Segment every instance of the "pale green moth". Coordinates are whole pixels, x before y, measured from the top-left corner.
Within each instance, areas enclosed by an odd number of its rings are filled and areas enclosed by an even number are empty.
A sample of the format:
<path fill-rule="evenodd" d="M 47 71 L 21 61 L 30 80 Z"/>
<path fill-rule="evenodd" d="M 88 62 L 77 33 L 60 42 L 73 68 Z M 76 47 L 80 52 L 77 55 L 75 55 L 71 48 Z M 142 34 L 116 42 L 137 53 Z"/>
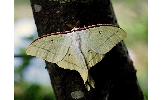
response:
<path fill-rule="evenodd" d="M 84 83 L 89 82 L 89 85 L 90 83 L 93 88 L 94 86 L 94 82 L 91 77 L 88 73 L 88 70 L 93 66 L 102 60 L 105 54 L 111 50 L 114 46 L 126 37 L 126 32 L 122 29 L 118 27 L 107 24 L 99 24 L 95 25 L 83 28 L 75 28 L 70 31 L 53 33 L 43 36 L 39 38 L 32 42 L 30 46 L 27 49 L 26 53 L 29 55 L 35 56 L 43 59 L 47 61 L 52 63 L 56 63 L 59 67 L 66 69 L 75 70 L 79 72 L 84 82 Z M 89 88 L 87 84 L 85 85 Z"/>

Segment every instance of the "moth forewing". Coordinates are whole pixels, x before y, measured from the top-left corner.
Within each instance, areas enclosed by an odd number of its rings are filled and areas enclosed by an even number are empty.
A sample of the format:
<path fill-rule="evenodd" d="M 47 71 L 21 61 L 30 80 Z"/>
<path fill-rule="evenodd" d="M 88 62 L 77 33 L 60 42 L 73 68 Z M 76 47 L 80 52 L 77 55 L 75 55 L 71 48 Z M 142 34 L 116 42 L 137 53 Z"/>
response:
<path fill-rule="evenodd" d="M 55 63 L 63 59 L 68 51 L 68 49 L 71 44 L 71 39 L 69 38 L 65 35 L 53 35 L 49 36 L 46 36 L 39 38 L 33 42 L 32 41 L 31 45 L 27 48 L 26 53 L 29 55 L 35 56 L 43 59 L 49 62 Z M 51 56 L 49 55 L 52 54 Z M 52 57 L 52 61 L 51 59 Z"/>
<path fill-rule="evenodd" d="M 117 44 L 122 40 L 125 38 L 126 34 L 126 32 L 125 32 L 120 28 L 112 26 L 103 26 L 99 27 L 93 28 L 88 29 L 91 31 L 87 31 L 90 33 L 88 44 L 88 45 L 92 50 L 100 54 L 106 54 L 108 52 Z"/>

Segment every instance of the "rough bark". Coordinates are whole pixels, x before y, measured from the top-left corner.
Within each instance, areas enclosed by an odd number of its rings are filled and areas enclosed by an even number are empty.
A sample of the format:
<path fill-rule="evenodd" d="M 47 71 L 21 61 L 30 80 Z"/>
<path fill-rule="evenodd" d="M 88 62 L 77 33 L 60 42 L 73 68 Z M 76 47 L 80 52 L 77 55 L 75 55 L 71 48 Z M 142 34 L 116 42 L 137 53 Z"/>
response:
<path fill-rule="evenodd" d="M 86 90 L 82 80 L 78 72 L 69 70 L 62 69 L 55 64 L 50 63 L 46 62 L 46 66 L 50 77 L 52 86 L 57 100 L 74 100 L 71 95 L 72 92 L 77 91 L 83 92 L 84 96 L 77 100 L 143 100 L 143 95 L 141 90 L 138 84 L 136 75 L 136 71 L 134 68 L 133 63 L 129 56 L 128 51 L 123 41 L 118 44 L 108 53 L 106 55 L 104 59 L 93 67 L 91 68 L 90 72 L 96 84 L 96 88 L 89 91 Z M 118 24 L 113 9 L 112 5 L 110 0 L 30 0 L 32 8 L 36 26 L 37 26 L 38 35 L 41 36 L 45 34 L 53 33 L 59 31 L 64 31 L 71 30 L 75 26 L 82 27 L 95 24 Z"/>

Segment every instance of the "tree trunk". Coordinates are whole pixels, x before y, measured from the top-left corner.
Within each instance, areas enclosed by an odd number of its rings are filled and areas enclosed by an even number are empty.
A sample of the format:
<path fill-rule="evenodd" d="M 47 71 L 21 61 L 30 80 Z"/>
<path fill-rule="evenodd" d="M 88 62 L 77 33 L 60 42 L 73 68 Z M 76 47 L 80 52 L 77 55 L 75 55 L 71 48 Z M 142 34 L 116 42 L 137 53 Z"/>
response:
<path fill-rule="evenodd" d="M 91 68 L 90 72 L 96 84 L 96 88 L 91 90 L 92 91 L 87 91 L 84 85 L 81 77 L 77 71 L 67 70 L 63 69 L 52 63 L 46 62 L 46 67 L 49 73 L 50 78 L 53 89 L 57 100 L 72 100 L 76 99 L 81 100 L 143 100 L 143 95 L 141 90 L 138 84 L 136 75 L 136 71 L 134 68 L 133 63 L 128 54 L 128 51 L 123 41 L 115 46 L 111 51 L 107 53 L 103 60 Z M 31 4 L 34 17 L 36 26 L 37 26 L 38 35 L 41 36 L 45 34 L 54 33 L 54 32 L 71 30 L 75 26 L 81 27 L 98 24 L 113 24 L 118 25 L 117 20 L 114 13 L 112 5 L 110 0 L 31 0 Z"/>

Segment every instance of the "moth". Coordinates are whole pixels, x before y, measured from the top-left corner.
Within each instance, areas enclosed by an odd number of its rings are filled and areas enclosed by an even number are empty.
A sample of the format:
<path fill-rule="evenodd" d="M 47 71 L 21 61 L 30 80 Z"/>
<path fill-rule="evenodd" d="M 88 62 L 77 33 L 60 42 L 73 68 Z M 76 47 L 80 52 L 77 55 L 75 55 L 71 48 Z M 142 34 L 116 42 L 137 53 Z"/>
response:
<path fill-rule="evenodd" d="M 56 63 L 59 67 L 66 69 L 75 70 L 79 72 L 85 84 L 88 86 L 86 83 L 87 81 L 93 88 L 94 86 L 94 82 L 88 72 L 89 69 L 94 66 L 101 61 L 106 53 L 110 51 L 113 47 L 126 37 L 126 32 L 122 29 L 116 26 L 114 26 L 107 24 L 96 24 L 98 25 L 94 25 L 82 28 L 74 28 L 70 31 L 60 32 L 48 34 L 41 37 L 32 42 L 27 49 L 26 52 L 29 55 L 35 56 L 43 59 L 47 61 L 52 63 Z"/>

